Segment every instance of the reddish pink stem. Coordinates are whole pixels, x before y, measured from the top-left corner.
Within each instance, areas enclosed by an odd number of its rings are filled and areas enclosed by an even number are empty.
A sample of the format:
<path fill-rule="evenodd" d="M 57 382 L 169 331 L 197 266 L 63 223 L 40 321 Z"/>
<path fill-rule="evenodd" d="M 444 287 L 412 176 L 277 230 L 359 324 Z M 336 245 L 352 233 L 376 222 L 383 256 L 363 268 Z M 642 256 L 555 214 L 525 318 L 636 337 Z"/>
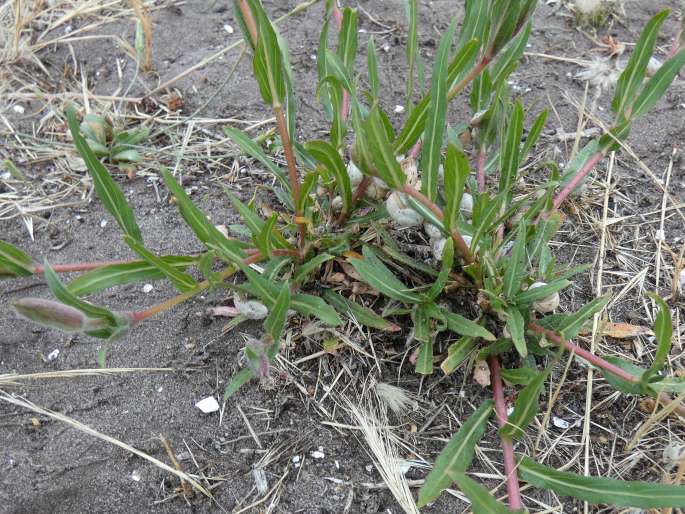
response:
<path fill-rule="evenodd" d="M 420 152 L 422 144 L 422 140 L 420 139 L 419 139 L 410 150 L 408 155 L 408 159 L 409 158 L 416 160 Z"/>
<path fill-rule="evenodd" d="M 509 506 L 512 511 L 522 510 L 523 508 L 517 472 L 512 440 L 507 437 L 501 437 L 501 441 L 506 479 Z M 499 426 L 502 427 L 506 425 L 508 420 L 502 380 L 500 370 L 500 364 L 498 356 L 490 356 L 488 360 L 490 370 L 492 387 L 497 421 Z"/>
<path fill-rule="evenodd" d="M 51 266 L 52 270 L 58 273 L 76 272 L 83 271 L 87 271 L 113 265 L 126 264 L 134 261 L 126 260 L 115 260 L 111 261 L 96 262 L 54 265 Z M 41 265 L 35 265 L 34 269 L 34 273 L 44 273 L 45 267 Z"/>
<path fill-rule="evenodd" d="M 627 381 L 636 383 L 641 380 L 621 368 L 582 348 L 569 341 L 564 339 L 553 331 L 545 328 L 535 323 L 530 323 L 528 326 L 532 331 L 545 336 L 550 341 L 559 346 L 563 346 L 568 350 L 573 353 L 599 368 L 609 372 L 618 377 Z"/>
<path fill-rule="evenodd" d="M 554 208 L 557 210 L 569 195 L 589 173 L 604 156 L 604 152 L 597 152 L 590 157 L 583 166 L 572 178 L 569 182 L 557 195 L 554 200 Z"/>

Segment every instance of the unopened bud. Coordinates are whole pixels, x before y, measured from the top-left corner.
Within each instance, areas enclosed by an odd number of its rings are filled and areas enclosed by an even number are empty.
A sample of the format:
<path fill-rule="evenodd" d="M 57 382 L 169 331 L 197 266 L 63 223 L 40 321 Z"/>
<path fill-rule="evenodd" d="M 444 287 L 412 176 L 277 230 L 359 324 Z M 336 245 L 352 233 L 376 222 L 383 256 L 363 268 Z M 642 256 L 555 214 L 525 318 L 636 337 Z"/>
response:
<path fill-rule="evenodd" d="M 249 319 L 256 320 L 260 320 L 266 318 L 268 314 L 268 308 L 261 302 L 254 300 L 243 300 L 240 296 L 236 295 L 234 299 L 234 304 L 240 313 L 242 315 Z"/>
<path fill-rule="evenodd" d="M 395 191 L 386 199 L 386 207 L 390 216 L 399 227 L 404 227 L 406 228 L 416 226 L 422 223 L 422 216 L 407 205 L 405 195 Z"/>
<path fill-rule="evenodd" d="M 532 305 L 534 310 L 541 314 L 549 313 L 555 311 L 558 307 L 560 303 L 560 297 L 558 292 L 555 292 L 547 296 L 538 300 L 534 301 Z M 530 289 L 546 286 L 547 284 L 543 282 L 534 282 L 530 287 Z"/>
<path fill-rule="evenodd" d="M 12 304 L 15 310 L 20 316 L 44 326 L 67 332 L 81 332 L 98 330 L 106 327 L 107 323 L 106 320 L 90 318 L 78 309 L 55 301 L 36 298 L 25 298 L 16 301 Z"/>

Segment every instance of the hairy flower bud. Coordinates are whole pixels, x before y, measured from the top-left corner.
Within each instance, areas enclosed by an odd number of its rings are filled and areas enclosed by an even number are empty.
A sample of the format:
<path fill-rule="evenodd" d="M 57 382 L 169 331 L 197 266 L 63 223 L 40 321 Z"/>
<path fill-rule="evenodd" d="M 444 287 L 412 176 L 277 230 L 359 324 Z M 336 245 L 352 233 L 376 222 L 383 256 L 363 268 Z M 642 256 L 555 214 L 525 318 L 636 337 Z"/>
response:
<path fill-rule="evenodd" d="M 86 314 L 75 308 L 55 301 L 36 298 L 25 298 L 16 301 L 12 304 L 15 310 L 20 316 L 44 326 L 67 332 L 82 332 L 98 330 L 106 327 L 107 323 L 105 320 L 89 318 Z"/>
<path fill-rule="evenodd" d="M 390 216 L 399 227 L 407 228 L 416 226 L 422 223 L 422 216 L 407 205 L 405 195 L 396 191 L 391 193 L 386 202 L 386 207 Z"/>
<path fill-rule="evenodd" d="M 266 318 L 268 314 L 268 308 L 261 302 L 254 300 L 243 300 L 240 296 L 236 295 L 234 298 L 234 305 L 242 315 L 249 319 L 256 320 L 260 320 Z"/>
<path fill-rule="evenodd" d="M 555 311 L 558 307 L 560 303 L 560 297 L 557 291 L 545 297 L 540 299 L 533 302 L 533 309 L 537 311 L 538 313 L 543 314 L 549 313 Z M 547 284 L 543 282 L 534 282 L 530 287 L 530 289 L 546 286 Z"/>

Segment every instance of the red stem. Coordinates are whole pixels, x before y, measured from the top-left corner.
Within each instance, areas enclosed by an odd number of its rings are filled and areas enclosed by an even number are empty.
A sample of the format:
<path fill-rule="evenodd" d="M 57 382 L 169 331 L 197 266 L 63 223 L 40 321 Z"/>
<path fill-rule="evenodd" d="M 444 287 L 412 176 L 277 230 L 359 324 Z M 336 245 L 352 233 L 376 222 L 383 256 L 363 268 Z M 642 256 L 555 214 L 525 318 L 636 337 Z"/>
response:
<path fill-rule="evenodd" d="M 604 156 L 604 152 L 597 152 L 590 157 L 583 166 L 557 195 L 554 200 L 554 208 L 558 209 L 568 196 L 589 173 Z"/>
<path fill-rule="evenodd" d="M 507 437 L 501 436 L 501 442 L 508 495 L 508 499 L 510 510 L 515 511 L 522 510 L 523 508 L 517 472 L 512 440 Z M 490 371 L 494 402 L 497 421 L 499 426 L 502 427 L 506 425 L 508 420 L 502 380 L 500 370 L 500 364 L 498 356 L 490 356 L 488 360 Z"/>
<path fill-rule="evenodd" d="M 87 271 L 107 266 L 130 263 L 136 261 L 126 260 L 114 260 L 110 261 L 67 264 L 55 265 L 51 266 L 52 270 L 58 273 L 76 272 L 83 271 Z M 34 273 L 44 273 L 45 267 L 41 265 L 34 265 Z"/>
<path fill-rule="evenodd" d="M 419 139 L 410 150 L 408 157 L 414 160 L 417 158 L 420 152 L 422 145 L 422 141 L 423 140 Z"/>
<path fill-rule="evenodd" d="M 563 338 L 553 331 L 545 328 L 535 323 L 530 323 L 528 326 L 532 331 L 545 336 L 548 340 L 557 345 L 563 347 L 582 358 L 588 362 L 599 368 L 609 372 L 618 377 L 624 380 L 635 383 L 641 382 L 639 378 L 634 376 L 630 373 L 615 365 Z"/>

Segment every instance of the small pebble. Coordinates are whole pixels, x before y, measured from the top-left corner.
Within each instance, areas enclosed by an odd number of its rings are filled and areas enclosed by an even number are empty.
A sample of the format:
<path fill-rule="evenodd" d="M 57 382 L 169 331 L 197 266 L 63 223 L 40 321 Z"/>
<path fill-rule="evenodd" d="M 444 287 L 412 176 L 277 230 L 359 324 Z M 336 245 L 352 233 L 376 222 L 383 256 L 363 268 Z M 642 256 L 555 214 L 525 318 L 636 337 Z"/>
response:
<path fill-rule="evenodd" d="M 60 350 L 58 349 L 54 349 L 53 351 L 48 354 L 47 359 L 50 363 L 50 361 L 54 361 L 59 356 Z"/>
<path fill-rule="evenodd" d="M 143 286 L 143 292 L 146 293 L 150 293 L 153 289 L 153 285 L 148 283 Z"/>
<path fill-rule="evenodd" d="M 398 114 L 399 114 L 403 113 L 405 109 L 404 106 L 400 105 L 396 105 L 394 109 L 394 112 Z"/>
<path fill-rule="evenodd" d="M 102 219 L 100 223 L 100 227 L 103 228 L 107 225 L 107 221 L 106 219 Z"/>
<path fill-rule="evenodd" d="M 558 417 L 554 416 L 553 415 L 552 421 L 555 427 L 563 429 L 566 429 L 570 427 L 570 423 L 567 421 Z"/>
<path fill-rule="evenodd" d="M 13 111 L 18 114 L 24 114 L 25 110 L 23 106 L 18 104 L 13 107 Z"/>
<path fill-rule="evenodd" d="M 138 482 L 141 480 L 141 476 L 139 472 L 140 471 L 135 470 L 131 473 L 130 477 L 132 481 Z"/>
<path fill-rule="evenodd" d="M 224 24 L 223 29 L 229 34 L 233 34 L 234 32 L 234 30 L 232 26 L 228 24 Z"/>
<path fill-rule="evenodd" d="M 196 403 L 195 407 L 199 408 L 202 412 L 206 414 L 211 413 L 218 411 L 220 407 L 216 399 L 212 396 L 203 399 Z"/>

